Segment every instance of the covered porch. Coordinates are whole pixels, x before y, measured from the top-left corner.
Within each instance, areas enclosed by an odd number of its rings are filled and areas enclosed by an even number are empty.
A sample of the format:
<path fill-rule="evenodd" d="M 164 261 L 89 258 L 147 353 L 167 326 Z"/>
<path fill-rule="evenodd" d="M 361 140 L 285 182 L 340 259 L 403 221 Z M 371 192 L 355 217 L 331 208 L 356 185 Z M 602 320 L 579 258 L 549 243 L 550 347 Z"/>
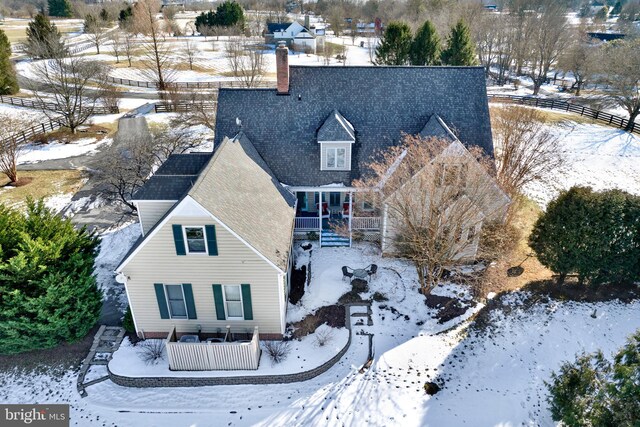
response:
<path fill-rule="evenodd" d="M 351 246 L 355 232 L 372 240 L 379 239 L 381 224 L 380 214 L 362 197 L 357 197 L 357 192 L 349 188 L 333 188 L 329 191 L 325 189 L 303 189 L 292 189 L 297 199 L 297 207 L 294 231 L 298 237 L 305 236 L 309 233 L 317 233 L 321 246 Z"/>

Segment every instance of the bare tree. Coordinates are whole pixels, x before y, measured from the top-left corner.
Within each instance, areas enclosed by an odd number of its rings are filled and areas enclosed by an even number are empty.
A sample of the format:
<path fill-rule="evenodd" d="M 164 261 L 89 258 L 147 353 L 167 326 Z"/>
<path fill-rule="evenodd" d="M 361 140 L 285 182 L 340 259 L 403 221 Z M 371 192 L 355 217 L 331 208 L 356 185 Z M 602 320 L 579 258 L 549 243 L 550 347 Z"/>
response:
<path fill-rule="evenodd" d="M 576 81 L 572 87 L 576 89 L 575 96 L 580 96 L 582 88 L 595 74 L 596 70 L 596 62 L 598 47 L 588 42 L 586 33 L 577 32 L 573 37 L 558 59 L 558 67 L 563 70 L 571 72 Z"/>
<path fill-rule="evenodd" d="M 354 184 L 384 216 L 387 225 L 382 244 L 385 251 L 411 260 L 416 268 L 422 293 L 427 294 L 440 283 L 444 270 L 474 258 L 481 227 L 483 221 L 502 217 L 504 204 L 495 201 L 507 201 L 503 193 L 496 187 L 487 170 L 491 165 L 476 146 L 469 151 L 460 142 L 433 138 L 425 139 L 415 136 L 406 136 L 401 144 L 388 149 L 365 167 L 369 174 Z"/>
<path fill-rule="evenodd" d="M 189 64 L 190 70 L 193 70 L 193 65 L 197 52 L 195 45 L 188 39 L 185 39 L 182 48 L 182 52 L 183 56 Z"/>
<path fill-rule="evenodd" d="M 244 46 L 243 42 L 237 38 L 233 38 L 228 41 L 225 45 L 225 52 L 228 64 L 234 76 L 238 76 L 238 74 L 240 63 L 240 59 L 243 54 Z"/>
<path fill-rule="evenodd" d="M 239 57 L 237 75 L 242 83 L 248 88 L 256 87 L 262 79 L 266 71 L 264 55 L 259 46 L 253 46 L 245 45 L 244 54 Z"/>
<path fill-rule="evenodd" d="M 215 131 L 216 110 L 217 102 L 216 96 L 212 94 L 193 92 L 192 90 L 183 101 L 189 105 L 184 111 L 178 111 L 178 116 L 175 121 L 176 126 L 190 127 L 202 125 L 208 127 L 211 131 Z"/>
<path fill-rule="evenodd" d="M 107 27 L 108 23 L 102 20 L 99 16 L 92 14 L 88 14 L 85 19 L 84 26 L 84 31 L 92 42 L 96 48 L 97 54 L 100 54 L 100 47 L 105 37 L 107 31 Z"/>
<path fill-rule="evenodd" d="M 124 53 L 125 49 L 125 40 L 123 39 L 122 32 L 118 29 L 109 33 L 109 39 L 111 42 L 111 46 L 113 53 L 116 57 L 116 63 L 120 63 L 120 56 Z"/>
<path fill-rule="evenodd" d="M 0 123 L 3 123 L 0 127 L 0 172 L 6 175 L 10 182 L 15 185 L 18 181 L 17 162 L 20 155 L 26 149 L 26 141 L 22 138 L 17 138 L 18 134 L 33 125 L 33 121 L 22 118 L 12 115 L 0 113 Z"/>
<path fill-rule="evenodd" d="M 149 75 L 156 83 L 158 90 L 163 91 L 166 89 L 166 85 L 170 82 L 171 56 L 170 48 L 163 36 L 162 22 L 157 19 L 157 15 L 160 8 L 160 4 L 159 0 L 140 0 L 134 5 L 133 18 L 133 25 L 136 32 L 144 35 L 147 39 L 142 43 L 143 55 L 143 62 Z"/>
<path fill-rule="evenodd" d="M 322 52 L 323 64 L 325 65 L 329 65 L 331 64 L 331 60 L 333 56 L 335 53 L 334 44 L 326 42 L 325 41 Z M 374 51 L 374 55 L 375 57 L 375 53 Z"/>
<path fill-rule="evenodd" d="M 508 79 L 508 74 L 514 61 L 516 52 L 516 44 L 520 30 L 515 24 L 515 19 L 508 15 L 503 22 L 504 25 L 499 28 L 496 33 L 496 64 L 498 69 L 497 84 L 501 85 L 505 84 Z"/>
<path fill-rule="evenodd" d="M 134 43 L 135 35 L 130 32 L 126 31 L 124 35 L 123 45 L 124 53 L 127 59 L 129 67 L 133 66 L 132 65 L 132 59 L 134 51 Z"/>
<path fill-rule="evenodd" d="M 542 180 L 551 178 L 551 173 L 562 166 L 564 159 L 558 145 L 558 138 L 544 122 L 544 116 L 540 111 L 533 108 L 513 106 L 492 109 L 492 127 L 495 144 L 495 154 L 497 170 L 497 180 L 500 186 L 512 197 L 522 192 L 524 186 L 536 180 Z"/>
<path fill-rule="evenodd" d="M 610 44 L 603 51 L 600 62 L 602 69 L 602 78 L 608 86 L 608 92 L 616 104 L 626 110 L 629 115 L 629 122 L 626 127 L 627 132 L 631 130 L 633 125 L 640 113 L 640 55 L 638 54 L 640 47 L 640 40 L 627 40 Z"/>
<path fill-rule="evenodd" d="M 191 129 L 182 125 L 183 126 L 168 126 L 157 128 L 152 132 L 154 142 L 152 152 L 158 164 L 164 162 L 167 158 L 173 154 L 182 154 L 190 151 L 200 146 L 201 141 L 193 137 Z"/>
<path fill-rule="evenodd" d="M 365 47 L 366 47 L 370 63 L 373 64 L 376 58 L 376 50 L 378 42 L 378 39 L 375 34 L 374 34 L 368 32 L 364 34 L 366 38 Z"/>
<path fill-rule="evenodd" d="M 79 57 L 66 56 L 43 61 L 34 65 L 33 71 L 36 77 L 30 87 L 36 99 L 43 103 L 53 103 L 56 107 L 42 110 L 49 118 L 59 120 L 73 133 L 94 113 L 94 109 L 103 103 L 106 91 L 111 87 L 108 81 L 108 68 L 99 62 L 87 60 Z"/>
<path fill-rule="evenodd" d="M 568 27 L 566 15 L 566 8 L 562 3 L 555 0 L 541 0 L 541 5 L 540 12 L 536 14 L 528 14 L 525 22 L 526 32 L 530 38 L 529 43 L 530 50 L 528 56 L 528 76 L 533 80 L 533 94 L 538 95 L 541 86 L 547 81 L 547 76 L 552 66 L 557 59 L 567 41 Z"/>

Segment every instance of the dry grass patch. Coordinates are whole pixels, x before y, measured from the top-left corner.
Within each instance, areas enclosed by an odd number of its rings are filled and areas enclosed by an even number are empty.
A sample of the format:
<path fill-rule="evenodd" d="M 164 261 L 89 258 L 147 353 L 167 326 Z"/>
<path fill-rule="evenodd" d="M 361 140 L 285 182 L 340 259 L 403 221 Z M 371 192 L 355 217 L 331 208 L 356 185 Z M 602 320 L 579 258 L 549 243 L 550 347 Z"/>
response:
<path fill-rule="evenodd" d="M 60 194 L 74 194 L 82 187 L 86 180 L 85 172 L 77 170 L 54 170 L 32 171 L 18 171 L 19 181 L 26 183 L 25 184 L 14 188 L 6 185 L 10 182 L 3 174 L 0 178 L 0 203 L 8 206 L 17 207 L 24 206 L 26 198 L 29 196 L 35 199 L 44 198 Z"/>
<path fill-rule="evenodd" d="M 92 124 L 80 126 L 75 134 L 64 128 L 59 129 L 41 136 L 35 141 L 44 144 L 52 142 L 67 143 L 87 138 L 96 138 L 96 143 L 114 133 L 117 129 L 117 123 L 109 123 L 98 125 L 94 125 Z"/>
<path fill-rule="evenodd" d="M 483 279 L 487 284 L 488 291 L 498 292 L 519 289 L 530 282 L 550 279 L 553 273 L 539 262 L 528 245 L 528 239 L 534 225 L 542 211 L 536 203 L 524 196 L 514 201 L 512 224 L 515 229 L 519 231 L 518 239 L 511 251 L 488 268 L 486 275 Z M 513 270 L 518 270 L 518 274 L 513 274 Z M 513 267 L 522 267 L 519 269 Z"/>

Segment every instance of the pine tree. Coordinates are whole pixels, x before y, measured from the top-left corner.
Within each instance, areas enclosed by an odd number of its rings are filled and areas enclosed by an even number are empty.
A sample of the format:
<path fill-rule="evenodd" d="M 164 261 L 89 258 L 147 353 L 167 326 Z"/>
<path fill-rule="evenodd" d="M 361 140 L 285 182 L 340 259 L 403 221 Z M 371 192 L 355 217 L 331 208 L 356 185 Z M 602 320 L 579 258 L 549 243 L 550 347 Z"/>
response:
<path fill-rule="evenodd" d="M 4 31 L 0 29 L 0 95 L 14 94 L 19 91 L 19 88 L 15 70 L 13 64 L 10 59 L 12 53 L 11 50 L 11 45 Z"/>
<path fill-rule="evenodd" d="M 614 6 L 611 12 L 611 15 L 616 15 L 616 16 L 620 14 L 622 9 L 622 5 L 621 1 L 617 1 Z"/>
<path fill-rule="evenodd" d="M 376 50 L 376 65 L 405 65 L 409 64 L 412 41 L 412 33 L 410 28 L 407 23 L 394 21 L 390 23 L 386 28 L 384 33 Z"/>
<path fill-rule="evenodd" d="M 418 30 L 413 40 L 410 53 L 412 65 L 420 66 L 429 65 L 438 65 L 440 61 L 441 42 L 435 27 L 428 19 Z"/>
<path fill-rule="evenodd" d="M 51 23 L 48 17 L 41 13 L 39 13 L 35 16 L 34 20 L 30 22 L 26 31 L 27 35 L 27 41 L 25 44 L 25 52 L 34 59 L 52 58 L 61 55 L 64 51 L 64 45 L 61 40 L 61 35 L 54 23 Z"/>
<path fill-rule="evenodd" d="M 48 6 L 49 16 L 58 17 L 72 17 L 73 13 L 72 12 L 72 8 L 69 0 L 48 0 Z"/>
<path fill-rule="evenodd" d="M 442 52 L 441 59 L 444 64 L 452 66 L 471 66 L 477 64 L 476 53 L 471 38 L 469 28 L 461 18 L 452 29 L 447 40 L 447 46 Z"/>

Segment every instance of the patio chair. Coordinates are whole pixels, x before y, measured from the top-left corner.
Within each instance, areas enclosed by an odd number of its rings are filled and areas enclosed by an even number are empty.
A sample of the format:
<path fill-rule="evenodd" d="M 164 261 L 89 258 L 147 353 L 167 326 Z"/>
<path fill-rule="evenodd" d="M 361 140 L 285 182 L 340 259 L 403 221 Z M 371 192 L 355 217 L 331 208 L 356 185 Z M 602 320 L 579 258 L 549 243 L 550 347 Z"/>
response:
<path fill-rule="evenodd" d="M 346 278 L 348 278 L 350 282 L 353 277 L 353 272 L 351 272 L 349 271 L 349 267 L 345 266 L 342 266 L 343 280 Z"/>
<path fill-rule="evenodd" d="M 368 266 L 366 270 L 367 270 L 369 277 L 376 276 L 377 276 L 377 271 L 378 267 L 376 264 L 372 264 Z"/>
<path fill-rule="evenodd" d="M 346 202 L 342 204 L 342 208 L 341 215 L 343 219 L 345 219 L 349 217 L 349 211 L 350 203 L 348 202 Z"/>
<path fill-rule="evenodd" d="M 329 218 L 330 214 L 328 206 L 328 202 L 323 202 L 322 205 L 322 218 Z M 319 203 L 316 203 L 316 209 L 320 209 L 320 207 Z"/>

